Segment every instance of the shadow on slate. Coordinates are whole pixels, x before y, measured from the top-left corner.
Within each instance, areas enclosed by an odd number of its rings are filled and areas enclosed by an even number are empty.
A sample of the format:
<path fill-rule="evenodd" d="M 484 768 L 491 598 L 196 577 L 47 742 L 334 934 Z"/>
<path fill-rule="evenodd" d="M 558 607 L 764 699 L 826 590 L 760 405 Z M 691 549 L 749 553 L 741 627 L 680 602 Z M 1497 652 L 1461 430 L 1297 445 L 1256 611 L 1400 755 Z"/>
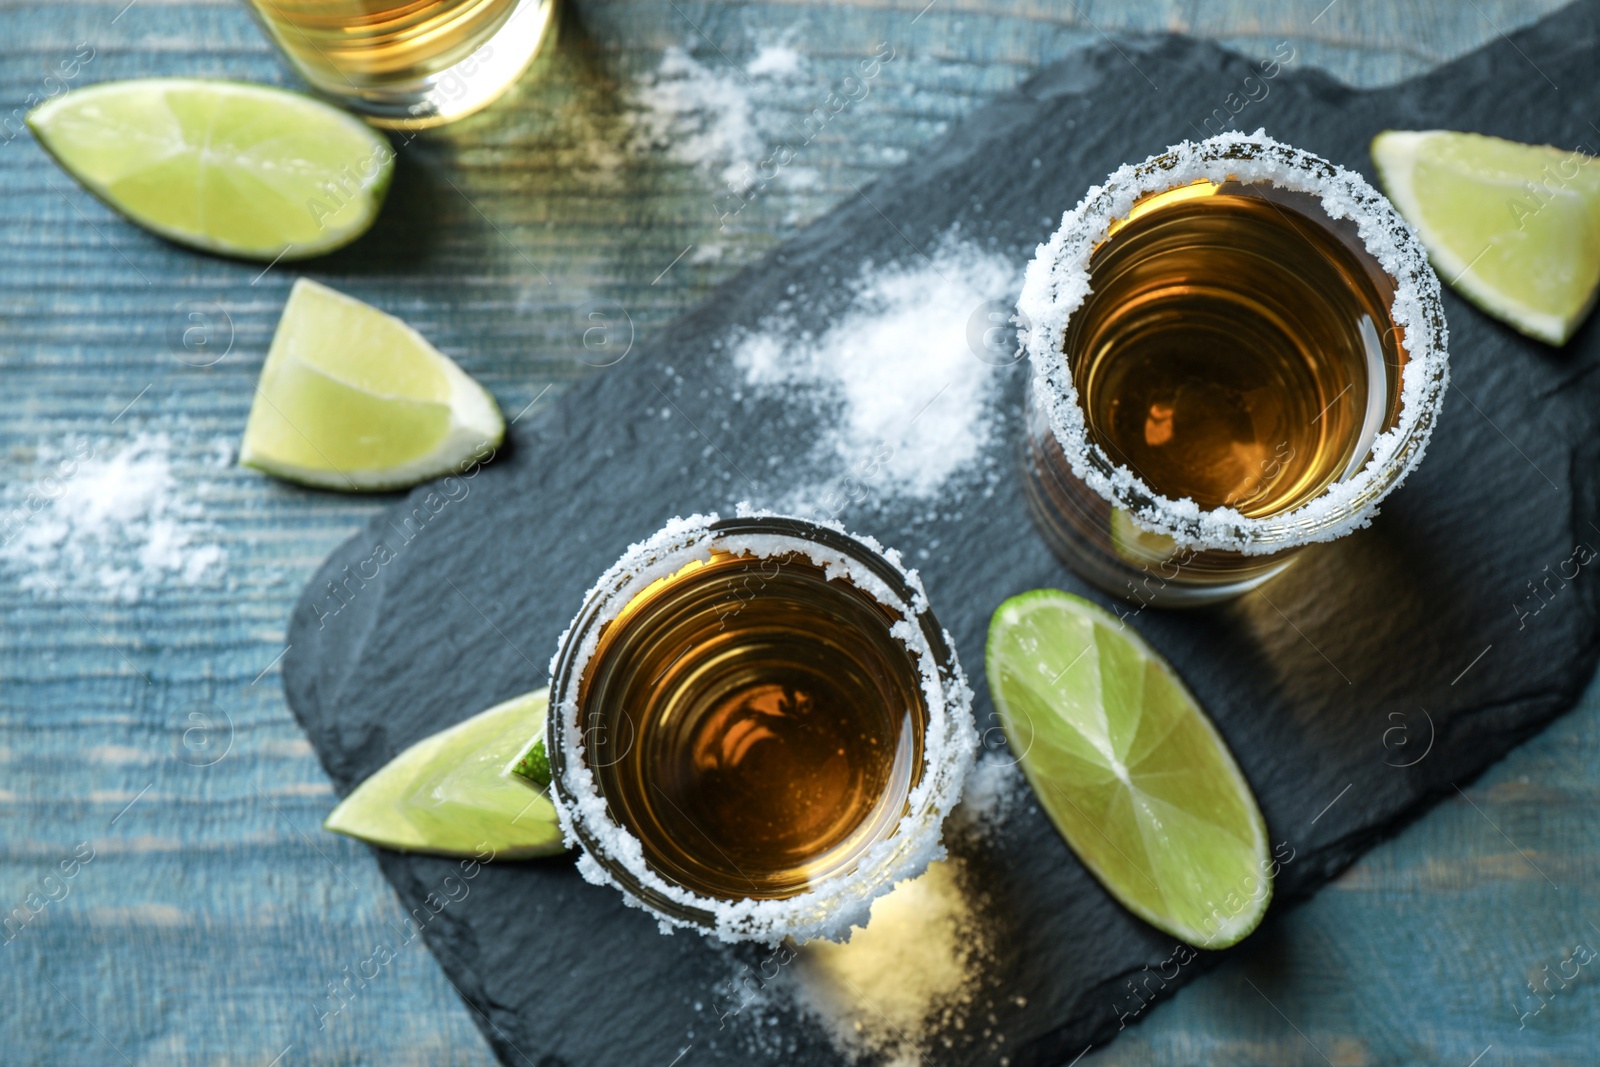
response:
<path fill-rule="evenodd" d="M 589 582 L 627 546 L 673 515 L 775 497 L 782 485 L 748 481 L 771 458 L 807 454 L 810 415 L 729 391 L 728 332 L 757 324 L 786 298 L 809 310 L 801 325 L 817 331 L 848 301 L 847 283 L 864 261 L 914 263 L 952 230 L 1023 263 L 1068 207 L 1112 169 L 1190 135 L 1256 70 L 1248 59 L 1197 41 L 1170 36 L 1096 47 L 1042 73 L 974 115 L 920 160 L 895 171 L 728 284 L 648 347 L 575 387 L 453 497 L 425 485 L 334 553 L 295 608 L 284 672 L 289 701 L 341 794 L 410 743 L 497 701 L 546 682 L 547 661 Z M 1593 673 L 1598 647 L 1594 580 L 1545 584 L 1579 543 L 1600 547 L 1596 497 L 1597 324 L 1559 353 L 1525 340 L 1446 293 L 1454 381 L 1426 460 L 1370 529 L 1308 555 L 1261 594 L 1199 613 L 1143 612 L 1136 625 L 1171 660 L 1216 720 L 1257 792 L 1275 842 L 1294 852 L 1279 878 L 1277 907 L 1310 894 L 1354 859 L 1572 705 Z M 613 891 L 585 885 L 568 860 L 489 866 L 426 927 L 426 939 L 504 1063 L 576 1066 L 666 1064 L 692 1043 L 691 1063 L 838 1062 L 817 1029 L 789 1012 L 757 1042 L 749 1018 L 718 1028 L 734 970 L 760 953 L 717 946 L 689 933 L 666 937 Z M 997 950 L 974 1017 L 995 1014 L 999 1049 L 968 1029 L 927 1057 L 933 1063 L 1056 1064 L 1117 1033 L 1135 973 L 1146 990 L 1173 943 L 1120 909 L 1086 873 L 1037 808 L 1024 804 L 988 839 L 954 844 Z M 1371 175 L 1367 141 L 1382 128 L 1459 128 L 1566 146 L 1592 140 L 1600 93 L 1592 77 L 1600 4 L 1582 4 L 1415 81 L 1366 93 L 1288 63 L 1236 120 Z M 1005 597 L 1039 585 L 1086 591 L 1034 534 L 1017 480 L 1023 367 L 996 368 L 1002 382 L 992 496 L 972 478 L 933 509 L 885 503 L 845 514 L 846 523 L 918 558 L 935 606 L 973 679 L 980 730 L 994 724 L 981 656 L 988 617 Z M 409 911 L 457 869 L 450 861 L 378 851 L 379 862 Z M 395 558 L 360 568 L 381 541 Z M 1183 970 L 1165 993 L 1216 959 L 1211 956 Z"/>

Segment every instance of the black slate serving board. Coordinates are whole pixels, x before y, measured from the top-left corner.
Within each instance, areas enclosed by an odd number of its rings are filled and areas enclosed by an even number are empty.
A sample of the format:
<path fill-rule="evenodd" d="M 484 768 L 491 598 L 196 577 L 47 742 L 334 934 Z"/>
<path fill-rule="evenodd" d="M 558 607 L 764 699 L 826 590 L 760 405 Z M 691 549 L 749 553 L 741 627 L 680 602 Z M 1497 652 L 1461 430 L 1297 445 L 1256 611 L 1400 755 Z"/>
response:
<path fill-rule="evenodd" d="M 289 700 L 341 794 L 410 743 L 487 705 L 545 682 L 547 658 L 590 581 L 626 547 L 669 517 L 778 493 L 807 451 L 809 416 L 729 392 L 726 338 L 735 326 L 755 327 L 782 299 L 794 299 L 815 331 L 848 300 L 840 285 L 865 261 L 913 263 L 952 228 L 1023 263 L 1082 192 L 1117 166 L 1196 134 L 1213 111 L 1261 91 L 1257 61 L 1190 39 L 1108 41 L 1050 69 L 976 113 L 923 158 L 893 172 L 730 283 L 650 345 L 576 387 L 453 496 L 426 485 L 335 552 L 307 589 L 291 620 L 284 674 Z M 1140 614 L 1138 629 L 1171 660 L 1212 714 L 1257 792 L 1274 840 L 1294 852 L 1278 878 L 1276 908 L 1313 892 L 1360 854 L 1572 705 L 1593 672 L 1599 643 L 1595 581 L 1574 566 L 1576 546 L 1600 547 L 1596 490 L 1600 339 L 1593 321 L 1561 352 L 1527 341 L 1446 293 L 1454 382 L 1427 458 L 1370 529 L 1309 555 L 1260 594 L 1201 612 Z M 429 922 L 425 937 L 504 1062 L 548 1066 L 839 1061 L 817 1028 L 786 1010 L 762 1042 L 739 1017 L 721 1031 L 708 1005 L 725 1003 L 731 967 L 760 953 L 716 946 L 694 935 L 665 936 L 613 891 L 585 885 L 568 860 L 485 866 L 465 897 Z M 1117 1032 L 1130 976 L 1170 958 L 1174 944 L 1122 911 L 1086 874 L 1037 808 L 1020 805 L 997 834 L 955 843 L 995 948 L 976 1007 L 997 1020 L 987 1041 L 972 1027 L 923 1048 L 934 1063 L 1061 1064 Z M 1289 62 L 1234 121 L 1372 175 L 1366 143 L 1381 128 L 1458 128 L 1569 147 L 1595 142 L 1600 90 L 1592 77 L 1600 4 L 1586 2 L 1411 83 L 1361 92 Z M 848 525 L 908 551 L 935 546 L 918 566 L 974 684 L 980 728 L 993 724 L 981 656 L 988 615 L 1006 596 L 1041 585 L 1088 592 L 1047 550 L 1031 526 L 1016 477 L 1023 367 L 995 367 L 1004 385 L 990 496 L 968 478 L 934 508 L 885 500 L 846 512 Z M 409 911 L 458 869 L 452 862 L 379 851 L 379 862 Z M 382 542 L 395 556 L 337 602 L 328 591 Z M 1183 969 L 1166 993 L 1205 967 L 1210 957 Z"/>

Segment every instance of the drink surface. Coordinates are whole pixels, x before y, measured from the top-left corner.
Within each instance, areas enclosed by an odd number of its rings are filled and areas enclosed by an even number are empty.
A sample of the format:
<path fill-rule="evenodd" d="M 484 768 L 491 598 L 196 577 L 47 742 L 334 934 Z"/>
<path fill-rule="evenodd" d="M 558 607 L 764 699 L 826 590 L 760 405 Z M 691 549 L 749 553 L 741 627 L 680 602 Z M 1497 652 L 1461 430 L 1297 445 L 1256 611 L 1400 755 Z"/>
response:
<path fill-rule="evenodd" d="M 897 616 L 846 582 L 832 580 L 803 557 L 741 558 L 720 551 L 641 591 L 606 629 L 584 678 L 579 701 L 588 764 L 615 820 L 641 841 L 648 863 L 665 878 L 704 895 L 725 899 L 788 897 L 852 863 L 864 848 L 894 832 L 921 764 L 925 708 L 915 664 L 889 630 Z"/>
<path fill-rule="evenodd" d="M 428 77 L 463 61 L 487 42 L 515 10 L 518 0 L 251 0 L 275 38 L 319 88 L 336 93 L 357 91 Z"/>
<path fill-rule="evenodd" d="M 1270 197 L 1236 184 L 1201 182 L 1142 200 L 1094 253 L 1090 267 L 1092 294 L 1070 321 L 1065 346 L 1092 440 L 1166 498 L 1192 498 L 1204 509 L 1228 506 L 1251 518 L 1276 514 L 1304 502 L 1361 466 L 1372 440 L 1398 412 L 1400 370 L 1405 356 L 1387 312 L 1393 286 L 1373 261 L 1331 228 L 1314 204 L 1296 203 L 1293 194 Z"/>

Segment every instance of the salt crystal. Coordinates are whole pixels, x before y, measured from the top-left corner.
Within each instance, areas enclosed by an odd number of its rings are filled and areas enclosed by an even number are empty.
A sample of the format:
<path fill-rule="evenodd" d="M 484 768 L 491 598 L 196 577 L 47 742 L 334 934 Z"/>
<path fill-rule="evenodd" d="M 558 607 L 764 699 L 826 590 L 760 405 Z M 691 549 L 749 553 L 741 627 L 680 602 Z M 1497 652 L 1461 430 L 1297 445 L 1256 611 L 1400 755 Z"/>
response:
<path fill-rule="evenodd" d="M 0 516 L 0 562 L 19 577 L 19 584 L 37 595 L 50 596 L 65 591 L 133 603 L 167 581 L 191 587 L 215 577 L 225 565 L 225 550 L 206 539 L 213 533 L 196 502 L 181 495 L 174 469 L 171 439 L 165 433 L 145 433 L 120 445 L 83 441 L 66 450 L 47 445 L 40 447 L 37 460 L 46 470 L 31 482 L 10 485 L 3 495 L 4 514 Z M 212 445 L 213 462 L 224 453 Z"/>
<path fill-rule="evenodd" d="M 795 77 L 801 72 L 804 65 L 804 57 L 792 47 L 784 44 L 768 44 L 760 47 L 755 56 L 746 64 L 745 71 L 751 78 L 776 77 L 787 79 Z"/>
<path fill-rule="evenodd" d="M 1014 292 L 1018 271 L 1006 258 L 949 238 L 929 258 L 880 267 L 864 263 L 847 287 L 854 293 L 849 307 L 818 335 L 805 335 L 792 316 L 776 316 L 734 338 L 733 362 L 753 392 L 810 408 L 823 428 L 814 461 L 831 479 L 793 491 L 781 503 L 790 510 L 810 512 L 839 477 L 848 475 L 881 497 L 932 499 L 960 474 L 974 468 L 995 436 L 993 416 L 1001 375 L 974 350 L 970 336 L 975 315 Z"/>
<path fill-rule="evenodd" d="M 967 777 L 961 801 L 952 814 L 951 828 L 970 837 L 981 839 L 991 837 L 1001 828 L 1016 803 L 1028 796 L 1028 787 L 1015 757 L 1003 750 L 988 752 L 974 764 Z"/>
<path fill-rule="evenodd" d="M 987 930 L 960 883 L 959 860 L 931 864 L 922 876 L 903 883 L 872 905 L 870 923 L 852 931 L 847 944 L 818 943 L 800 948 L 785 988 L 801 1011 L 821 1024 L 837 1051 L 853 1060 L 864 1059 L 909 1067 L 922 1064 L 932 1035 L 941 1029 L 960 1028 L 980 986 L 982 963 L 992 952 Z"/>
<path fill-rule="evenodd" d="M 762 119 L 771 109 L 759 108 L 771 91 L 802 73 L 804 58 L 787 45 L 764 45 L 743 69 L 703 64 L 682 47 L 667 47 L 655 71 L 637 80 L 627 92 L 631 128 L 630 147 L 636 152 L 660 151 L 676 163 L 696 168 L 742 196 L 760 181 L 756 170 L 773 145 L 794 136 L 783 128 L 763 130 Z M 811 177 L 804 169 L 791 166 L 784 168 L 790 179 Z"/>

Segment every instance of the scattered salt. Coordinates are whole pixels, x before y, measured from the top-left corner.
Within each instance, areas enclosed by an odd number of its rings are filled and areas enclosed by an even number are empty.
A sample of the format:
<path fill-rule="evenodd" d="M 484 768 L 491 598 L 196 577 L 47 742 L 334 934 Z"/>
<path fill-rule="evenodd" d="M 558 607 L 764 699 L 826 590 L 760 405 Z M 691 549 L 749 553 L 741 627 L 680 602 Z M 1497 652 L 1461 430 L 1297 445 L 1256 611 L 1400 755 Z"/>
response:
<path fill-rule="evenodd" d="M 803 73 L 804 57 L 787 45 L 763 45 L 742 71 L 723 63 L 715 67 L 700 62 L 683 47 L 667 47 L 655 71 L 638 79 L 627 92 L 632 128 L 629 146 L 636 152 L 663 151 L 669 160 L 698 169 L 740 195 L 758 183 L 757 166 L 766 156 L 771 143 L 784 137 L 782 130 L 763 130 L 761 117 L 773 109 L 761 108 L 769 92 Z"/>
<path fill-rule="evenodd" d="M 164 582 L 195 586 L 216 575 L 225 564 L 225 550 L 205 539 L 213 531 L 202 519 L 198 504 L 179 495 L 171 439 L 164 433 L 144 433 L 118 446 L 105 442 L 82 441 L 68 449 L 45 445 L 38 450 L 40 473 L 30 482 L 10 485 L 3 494 L 4 513 L 0 518 L 0 563 L 17 575 L 21 587 L 43 597 L 66 591 L 133 603 Z M 214 458 L 228 454 L 213 449 Z"/>
<path fill-rule="evenodd" d="M 1003 257 L 949 238 L 926 259 L 882 267 L 864 263 L 850 287 L 854 294 L 851 306 L 819 335 L 808 334 L 791 315 L 776 316 L 733 340 L 733 361 L 752 391 L 810 407 L 824 428 L 814 461 L 828 477 L 791 495 L 780 504 L 804 513 L 813 509 L 841 477 L 849 476 L 883 497 L 933 498 L 957 474 L 974 466 L 993 437 L 993 409 L 1001 375 L 974 350 L 971 337 L 975 316 L 1014 291 L 1019 271 Z"/>
<path fill-rule="evenodd" d="M 1016 804 L 1028 796 L 1028 787 L 1015 757 L 1005 750 L 988 751 L 969 771 L 961 800 L 952 813 L 950 827 L 952 831 L 972 837 L 983 838 L 991 836 L 1001 827 Z"/>
<path fill-rule="evenodd" d="M 853 931 L 847 944 L 820 942 L 800 947 L 785 988 L 799 1009 L 820 1023 L 839 1052 L 853 1060 L 866 1059 L 899 1067 L 917 1067 L 930 1052 L 933 1034 L 962 1022 L 980 987 L 983 960 L 990 954 L 989 936 L 977 910 L 961 890 L 958 860 L 931 864 L 922 876 L 901 884 L 872 904 L 870 923 Z"/>
<path fill-rule="evenodd" d="M 783 44 L 768 44 L 760 47 L 755 55 L 745 68 L 746 74 L 752 78 L 770 77 L 793 78 L 801 73 L 805 58 L 790 46 Z"/>

